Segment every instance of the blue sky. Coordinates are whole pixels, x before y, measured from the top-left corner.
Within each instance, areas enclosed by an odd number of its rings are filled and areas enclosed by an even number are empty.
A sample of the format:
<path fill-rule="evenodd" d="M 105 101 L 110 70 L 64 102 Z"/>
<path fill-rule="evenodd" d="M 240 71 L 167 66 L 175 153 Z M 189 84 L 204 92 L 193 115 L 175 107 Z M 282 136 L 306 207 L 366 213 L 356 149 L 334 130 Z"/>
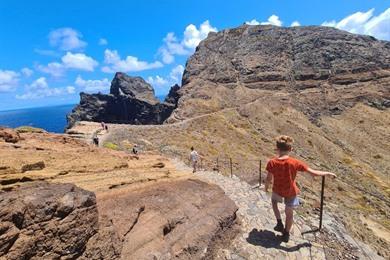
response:
<path fill-rule="evenodd" d="M 93 1 L 89 0 L 43 1 L 1 0 L 0 5 L 0 110 L 51 105 L 79 103 L 79 91 L 92 92 L 108 92 L 110 83 L 115 71 L 123 71 L 129 74 L 142 76 L 154 86 L 157 95 L 164 95 L 174 83 L 179 82 L 186 60 L 193 52 L 197 44 L 210 32 L 238 26 L 246 22 L 253 24 L 269 23 L 277 26 L 308 25 L 321 25 L 332 26 L 355 33 L 369 34 L 381 39 L 390 40 L 390 1 L 356 1 L 352 0 L 310 1 L 252 1 L 247 0 L 235 1 L 205 1 L 201 0 L 193 1 Z"/>

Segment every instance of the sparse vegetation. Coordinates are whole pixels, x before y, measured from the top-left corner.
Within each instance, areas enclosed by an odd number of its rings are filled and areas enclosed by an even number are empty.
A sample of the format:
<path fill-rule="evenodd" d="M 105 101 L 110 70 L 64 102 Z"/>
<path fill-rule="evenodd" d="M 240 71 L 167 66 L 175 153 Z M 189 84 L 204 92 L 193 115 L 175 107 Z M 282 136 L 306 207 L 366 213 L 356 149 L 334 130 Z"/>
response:
<path fill-rule="evenodd" d="M 105 142 L 103 145 L 103 147 L 114 150 L 119 150 L 119 146 L 117 144 L 110 142 Z"/>
<path fill-rule="evenodd" d="M 21 126 L 15 129 L 18 133 L 43 133 L 47 132 L 43 129 L 29 126 Z"/>

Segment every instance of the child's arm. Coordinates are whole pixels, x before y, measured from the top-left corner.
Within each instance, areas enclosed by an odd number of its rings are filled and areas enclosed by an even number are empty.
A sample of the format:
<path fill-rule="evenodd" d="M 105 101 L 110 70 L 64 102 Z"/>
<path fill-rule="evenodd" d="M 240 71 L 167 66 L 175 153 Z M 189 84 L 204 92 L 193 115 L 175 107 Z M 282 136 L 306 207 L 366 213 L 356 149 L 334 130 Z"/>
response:
<path fill-rule="evenodd" d="M 265 183 L 265 192 L 268 192 L 269 187 L 272 181 L 273 175 L 269 172 L 267 172 L 267 175 Z"/>
<path fill-rule="evenodd" d="M 308 174 L 309 173 L 313 176 L 328 176 L 337 177 L 336 174 L 335 174 L 331 172 L 322 171 L 316 170 L 309 168 L 307 170 Z"/>

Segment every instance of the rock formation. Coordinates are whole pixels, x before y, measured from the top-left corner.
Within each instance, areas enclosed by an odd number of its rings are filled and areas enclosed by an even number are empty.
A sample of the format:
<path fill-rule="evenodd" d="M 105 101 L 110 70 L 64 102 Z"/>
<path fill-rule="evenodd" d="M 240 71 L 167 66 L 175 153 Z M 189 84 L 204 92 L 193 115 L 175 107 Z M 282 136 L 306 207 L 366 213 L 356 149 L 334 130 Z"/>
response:
<path fill-rule="evenodd" d="M 170 93 L 165 102 L 161 103 L 157 100 L 154 94 L 154 90 L 151 85 L 146 82 L 140 77 L 130 77 L 123 73 L 118 72 L 112 81 L 110 89 L 110 94 L 106 95 L 101 93 L 95 94 L 80 93 L 80 102 L 67 117 L 68 123 L 68 128 L 74 125 L 75 121 L 91 121 L 113 123 L 142 124 L 159 124 L 163 123 L 165 119 L 169 117 L 171 113 L 176 107 L 177 98 L 176 93 L 178 89 L 177 86 L 172 87 Z"/>
<path fill-rule="evenodd" d="M 44 182 L 37 182 L 27 185 L 22 188 L 9 192 L 0 192 L 0 257 L 6 257 L 6 259 L 54 259 L 62 257 L 69 259 L 73 259 L 79 257 L 84 252 L 88 240 L 97 232 L 98 222 L 98 218 L 95 195 L 79 188 L 72 184 L 51 184 Z"/>
<path fill-rule="evenodd" d="M 315 26 L 286 28 L 273 26 L 254 26 L 244 25 L 237 28 L 224 30 L 217 33 L 210 33 L 208 37 L 200 43 L 195 52 L 189 59 L 184 72 L 178 107 L 168 121 L 177 121 L 229 107 L 233 107 L 259 99 L 270 99 L 293 106 L 315 119 L 321 114 L 330 114 L 339 113 L 345 108 L 362 101 L 380 108 L 389 107 L 390 91 L 390 42 L 380 41 L 370 36 L 358 35 L 332 28 Z"/>

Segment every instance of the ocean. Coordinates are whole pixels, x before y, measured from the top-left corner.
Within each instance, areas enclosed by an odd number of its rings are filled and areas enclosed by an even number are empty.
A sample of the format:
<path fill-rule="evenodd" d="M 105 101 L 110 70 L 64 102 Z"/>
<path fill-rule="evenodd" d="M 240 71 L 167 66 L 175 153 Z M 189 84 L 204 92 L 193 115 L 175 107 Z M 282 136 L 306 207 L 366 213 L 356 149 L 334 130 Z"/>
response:
<path fill-rule="evenodd" d="M 47 131 L 57 133 L 63 133 L 67 123 L 66 120 L 66 116 L 72 109 L 76 105 L 59 105 L 61 106 L 56 106 L 33 108 L 23 109 L 4 111 L 0 111 L 0 126 L 5 126 L 13 128 L 21 126 L 31 126 L 41 128 Z"/>
<path fill-rule="evenodd" d="M 4 126 L 13 128 L 21 126 L 31 126 L 40 128 L 44 129 L 49 132 L 59 133 L 63 133 L 67 123 L 66 119 L 66 115 L 77 105 L 72 104 L 70 105 L 65 105 L 45 107 L 34 108 L 20 109 L 16 110 L 0 111 L 0 126 Z M 161 101 L 165 100 L 165 95 L 161 95 L 156 97 Z"/>

